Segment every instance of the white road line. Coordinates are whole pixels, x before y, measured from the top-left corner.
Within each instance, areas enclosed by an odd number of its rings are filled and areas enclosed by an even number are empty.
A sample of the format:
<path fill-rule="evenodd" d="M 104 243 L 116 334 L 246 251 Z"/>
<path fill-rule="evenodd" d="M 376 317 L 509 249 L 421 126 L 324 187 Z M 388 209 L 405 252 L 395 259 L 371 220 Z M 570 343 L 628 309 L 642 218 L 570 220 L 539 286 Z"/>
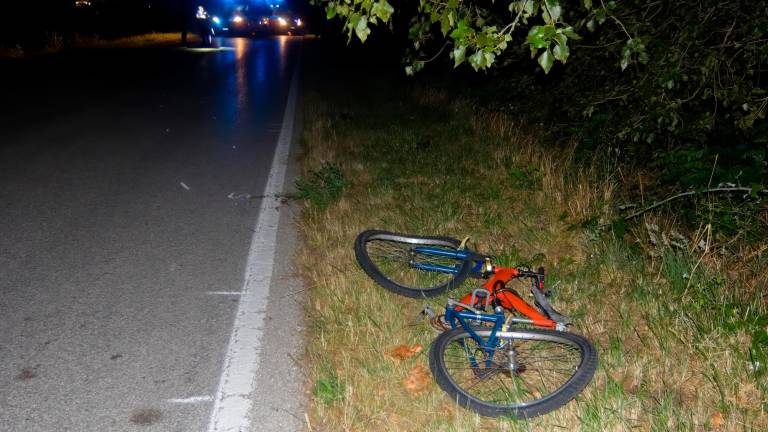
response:
<path fill-rule="evenodd" d="M 239 296 L 243 294 L 242 292 L 238 292 L 218 291 L 212 291 L 205 293 L 208 295 L 226 295 Z"/>
<path fill-rule="evenodd" d="M 251 412 L 255 381 L 261 349 L 262 329 L 275 259 L 275 247 L 279 217 L 279 199 L 275 196 L 282 192 L 293 133 L 298 91 L 299 60 L 294 67 L 282 125 L 265 190 L 259 213 L 251 243 L 246 267 L 243 288 L 227 352 L 208 427 L 208 432 L 249 432 L 251 428 Z"/>
<path fill-rule="evenodd" d="M 193 397 L 173 399 L 169 399 L 166 401 L 170 403 L 181 404 L 193 404 L 198 403 L 209 402 L 213 401 L 213 396 L 195 396 Z"/>

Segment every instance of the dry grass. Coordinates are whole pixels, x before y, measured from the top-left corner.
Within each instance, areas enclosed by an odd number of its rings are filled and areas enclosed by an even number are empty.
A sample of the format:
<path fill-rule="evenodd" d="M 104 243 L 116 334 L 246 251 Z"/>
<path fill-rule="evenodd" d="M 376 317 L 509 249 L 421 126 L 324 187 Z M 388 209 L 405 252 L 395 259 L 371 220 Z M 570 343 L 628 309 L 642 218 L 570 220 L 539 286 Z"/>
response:
<path fill-rule="evenodd" d="M 304 166 L 306 174 L 329 161 L 339 166 L 350 183 L 341 200 L 325 208 L 307 203 L 301 225 L 306 251 L 300 258 L 309 288 L 308 320 L 312 334 L 307 352 L 310 382 L 315 391 L 309 419 L 311 429 L 332 431 L 621 430 L 768 430 L 765 381 L 751 371 L 747 355 L 752 339 L 748 327 L 728 328 L 711 304 L 730 302 L 739 280 L 724 282 L 713 299 L 697 310 L 693 305 L 704 300 L 698 290 L 708 287 L 717 273 L 718 257 L 707 252 L 699 262 L 669 246 L 654 256 L 642 223 L 634 230 L 638 247 L 582 227 L 578 222 L 595 217 L 600 225 L 610 221 L 621 180 L 599 172 L 597 166 L 576 166 L 569 148 L 554 151 L 538 143 L 539 131 L 501 113 L 466 109 L 467 103 L 454 101 L 443 91 L 421 87 L 409 94 L 370 95 L 377 102 L 334 101 L 329 94 L 312 93 L 305 99 Z M 554 305 L 576 318 L 575 331 L 587 335 L 599 349 L 601 364 L 592 383 L 579 398 L 553 413 L 527 421 L 485 419 L 456 406 L 431 382 L 425 391 L 412 392 L 403 384 L 419 378 L 418 367 L 428 370 L 426 353 L 435 334 L 427 323 L 415 320 L 425 302 L 395 296 L 374 284 L 356 265 L 352 245 L 357 233 L 368 228 L 459 237 L 471 235 L 477 249 L 492 253 L 505 265 L 544 263 L 558 294 Z M 426 349 L 412 358 L 395 361 L 389 353 L 401 345 L 421 344 Z M 675 277 L 688 269 L 700 274 L 676 292 Z M 438 311 L 445 303 L 445 296 L 427 302 Z M 328 393 L 317 391 L 319 382 L 334 382 Z M 674 228 L 648 216 L 648 224 L 661 225 L 666 232 Z M 755 284 L 765 277 L 759 270 L 749 278 Z M 756 308 L 765 302 L 748 303 Z"/>
<path fill-rule="evenodd" d="M 104 39 L 96 37 L 81 37 L 72 44 L 76 47 L 103 48 L 119 48 L 141 46 L 148 45 L 180 43 L 180 35 L 177 31 L 173 33 L 148 33 L 137 35 L 111 39 Z M 196 35 L 190 34 L 191 40 L 195 39 Z"/>
<path fill-rule="evenodd" d="M 47 34 L 45 47 L 41 49 L 31 50 L 26 50 L 20 45 L 6 48 L 0 47 L 0 58 L 20 58 L 27 57 L 31 55 L 39 55 L 59 52 L 67 49 L 90 48 L 108 49 L 111 48 L 126 48 L 156 45 L 166 45 L 179 43 L 180 39 L 179 33 L 147 33 L 138 35 L 116 38 L 104 39 L 97 36 L 92 36 L 76 35 L 72 41 L 65 42 L 61 35 L 56 33 Z M 190 40 L 194 40 L 196 36 L 190 34 Z"/>

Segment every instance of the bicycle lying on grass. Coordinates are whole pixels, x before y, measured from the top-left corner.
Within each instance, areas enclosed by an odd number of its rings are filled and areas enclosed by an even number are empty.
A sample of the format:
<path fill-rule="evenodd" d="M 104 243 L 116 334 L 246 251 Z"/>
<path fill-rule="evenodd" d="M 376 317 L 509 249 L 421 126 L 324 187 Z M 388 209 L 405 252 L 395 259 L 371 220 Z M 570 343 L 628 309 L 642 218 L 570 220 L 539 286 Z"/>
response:
<path fill-rule="evenodd" d="M 428 237 L 369 230 L 359 234 L 355 243 L 356 258 L 363 269 L 374 281 L 392 292 L 410 297 L 432 297 L 459 286 L 469 277 L 488 280 L 481 286 L 457 301 L 449 298 L 442 323 L 445 330 L 433 341 L 429 354 L 430 369 L 438 385 L 460 405 L 485 416 L 527 418 L 545 414 L 566 404 L 581 392 L 591 380 L 598 365 L 597 352 L 592 344 L 582 336 L 564 331 L 570 319 L 555 310 L 547 301 L 548 293 L 544 286 L 545 273 L 542 267 L 535 272 L 522 268 L 494 267 L 490 257 L 471 251 L 463 241 L 447 237 Z M 508 283 L 515 279 L 530 279 L 535 307 L 526 302 Z M 518 327 L 523 325 L 539 328 Z"/>

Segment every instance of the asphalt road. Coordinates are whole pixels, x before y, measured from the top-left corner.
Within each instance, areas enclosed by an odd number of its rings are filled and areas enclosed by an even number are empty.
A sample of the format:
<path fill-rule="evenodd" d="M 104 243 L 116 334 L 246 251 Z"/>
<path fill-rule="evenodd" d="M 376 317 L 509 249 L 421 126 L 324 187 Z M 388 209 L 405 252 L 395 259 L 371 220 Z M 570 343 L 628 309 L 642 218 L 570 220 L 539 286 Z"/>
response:
<path fill-rule="evenodd" d="M 223 41 L 227 49 L 211 51 L 164 48 L 68 53 L 0 64 L 0 415 L 0 431 L 208 431 L 213 398 L 217 390 L 237 307 L 254 226 L 283 118 L 290 80 L 303 42 L 297 38 L 282 37 L 253 40 L 237 39 Z M 265 332 L 263 367 L 259 368 L 254 430 L 289 430 L 301 427 L 300 376 L 287 354 L 272 348 L 295 349 L 299 341 L 284 338 L 300 308 L 281 294 L 271 293 Z M 278 238 L 280 259 L 288 259 L 293 241 L 289 223 L 281 217 Z M 278 275 L 280 285 L 291 283 Z"/>

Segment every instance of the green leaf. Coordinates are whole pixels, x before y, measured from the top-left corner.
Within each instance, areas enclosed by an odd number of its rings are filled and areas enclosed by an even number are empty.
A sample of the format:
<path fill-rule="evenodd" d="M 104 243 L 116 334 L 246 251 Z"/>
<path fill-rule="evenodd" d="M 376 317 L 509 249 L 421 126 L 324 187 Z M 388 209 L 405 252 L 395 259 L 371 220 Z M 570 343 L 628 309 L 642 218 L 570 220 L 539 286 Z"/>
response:
<path fill-rule="evenodd" d="M 326 8 L 326 15 L 328 20 L 332 19 L 336 16 L 337 12 L 335 7 L 333 4 L 329 4 Z"/>
<path fill-rule="evenodd" d="M 630 63 L 630 56 L 628 55 L 622 55 L 621 61 L 620 62 L 620 66 L 622 71 L 626 69 Z"/>
<path fill-rule="evenodd" d="M 485 51 L 480 50 L 470 56 L 467 60 L 472 67 L 476 71 L 486 68 L 488 65 L 486 61 L 487 57 L 485 55 Z"/>
<path fill-rule="evenodd" d="M 474 33 L 474 29 L 470 26 L 466 20 L 462 20 L 458 22 L 458 23 L 456 28 L 451 32 L 450 37 L 454 40 L 461 40 L 466 38 Z"/>
<path fill-rule="evenodd" d="M 583 4 L 584 6 L 587 10 L 591 10 L 592 8 L 592 0 L 583 0 Z"/>
<path fill-rule="evenodd" d="M 566 62 L 570 52 L 569 49 L 570 48 L 566 45 L 562 45 L 558 44 L 553 48 L 553 53 L 555 58 L 563 63 L 565 63 Z"/>
<path fill-rule="evenodd" d="M 557 28 L 553 25 L 547 25 L 542 27 L 544 28 L 542 29 L 544 36 L 546 40 L 550 40 L 555 37 L 557 33 Z"/>
<path fill-rule="evenodd" d="M 371 15 L 380 18 L 382 21 L 387 22 L 390 20 L 391 16 L 395 9 L 385 0 L 380 0 L 374 4 L 371 9 Z"/>
<path fill-rule="evenodd" d="M 537 11 L 539 6 L 539 2 L 537 1 L 526 1 L 525 5 L 524 6 L 524 13 L 530 16 L 531 15 Z"/>
<path fill-rule="evenodd" d="M 478 51 L 468 58 L 468 61 L 475 71 L 484 68 L 485 64 L 485 57 L 483 51 Z"/>
<path fill-rule="evenodd" d="M 569 39 L 576 40 L 581 40 L 582 38 L 575 31 L 572 26 L 569 26 L 562 29 L 562 34 L 565 34 Z"/>
<path fill-rule="evenodd" d="M 595 19 L 596 17 L 598 23 L 601 24 L 606 20 L 607 12 L 605 8 L 600 8 L 595 11 Z"/>
<path fill-rule="evenodd" d="M 495 54 L 492 52 L 486 52 L 484 53 L 485 61 L 485 68 L 489 67 L 494 64 L 495 58 Z"/>
<path fill-rule="evenodd" d="M 538 63 L 547 75 L 550 70 L 554 61 L 553 55 L 549 49 L 546 49 L 538 58 Z"/>
<path fill-rule="evenodd" d="M 361 16 L 357 22 L 354 29 L 356 34 L 360 40 L 364 43 L 371 32 L 367 25 L 368 21 L 366 16 Z"/>
<path fill-rule="evenodd" d="M 595 23 L 594 19 L 590 19 L 586 24 L 588 31 L 593 32 L 595 29 Z"/>
<path fill-rule="evenodd" d="M 639 42 L 633 39 L 626 40 L 626 45 L 622 48 L 621 53 L 621 57 L 620 64 L 622 71 L 625 70 L 632 61 L 632 54 L 636 51 L 638 46 L 643 46 Z M 666 85 L 671 89 L 671 85 Z M 674 84 L 674 82 L 670 80 L 671 83 Z"/>
<path fill-rule="evenodd" d="M 548 41 L 545 39 L 544 30 L 544 26 L 533 26 L 529 31 L 528 35 L 527 40 L 531 46 L 538 49 L 548 47 L 549 45 Z"/>
<path fill-rule="evenodd" d="M 530 0 L 518 0 L 520 1 L 510 2 L 508 9 L 513 15 L 517 15 L 519 11 L 523 17 L 527 17 L 532 15 L 534 13 L 534 9 L 538 6 L 536 1 Z"/>
<path fill-rule="evenodd" d="M 546 0 L 549 13 L 553 21 L 558 21 L 562 14 L 562 8 L 558 0 Z"/>
<path fill-rule="evenodd" d="M 542 7 L 541 14 L 541 16 L 545 23 L 550 24 L 554 22 L 551 17 L 547 8 L 546 7 Z"/>
<path fill-rule="evenodd" d="M 487 46 L 491 46 L 494 44 L 494 40 L 483 33 L 478 33 L 476 36 L 476 44 L 478 48 L 483 48 Z"/>
<path fill-rule="evenodd" d="M 444 38 L 448 33 L 451 28 L 451 26 L 449 18 L 447 14 L 443 14 L 440 20 L 440 22 L 441 32 Z"/>
<path fill-rule="evenodd" d="M 465 57 L 467 45 L 459 45 L 452 51 L 452 55 L 454 60 L 454 67 L 458 66 L 465 61 Z"/>

